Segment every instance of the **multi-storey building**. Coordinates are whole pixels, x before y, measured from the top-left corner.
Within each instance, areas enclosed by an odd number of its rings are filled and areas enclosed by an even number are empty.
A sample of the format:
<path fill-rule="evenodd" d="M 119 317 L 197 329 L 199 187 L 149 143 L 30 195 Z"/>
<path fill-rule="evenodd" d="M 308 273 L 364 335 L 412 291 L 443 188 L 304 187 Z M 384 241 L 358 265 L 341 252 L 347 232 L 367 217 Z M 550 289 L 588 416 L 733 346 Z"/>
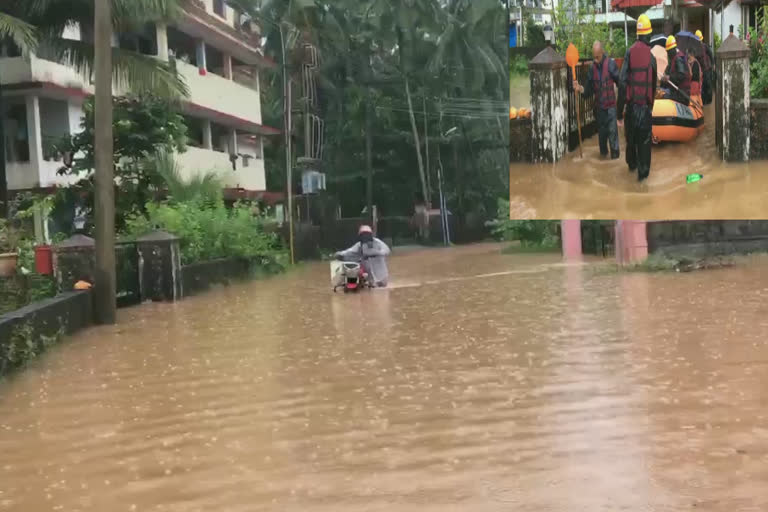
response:
<path fill-rule="evenodd" d="M 264 137 L 280 133 L 277 129 L 262 125 L 259 82 L 261 72 L 276 65 L 262 54 L 259 27 L 220 0 L 195 0 L 172 25 L 158 24 L 149 25 L 139 32 L 115 35 L 113 45 L 139 51 L 173 63 L 189 88 L 189 96 L 180 103 L 187 123 L 189 139 L 187 151 L 177 156 L 184 175 L 212 171 L 219 175 L 226 188 L 257 192 L 266 190 L 263 154 Z M 56 175 L 62 164 L 52 147 L 54 142 L 79 130 L 84 99 L 93 93 L 93 84 L 71 67 L 35 55 L 23 56 L 9 44 L 0 47 L 0 77 L 3 87 L 5 136 L 8 186 L 11 191 L 45 189 L 67 183 L 68 178 Z M 75 27 L 66 29 L 64 37 L 78 40 L 88 36 Z"/>

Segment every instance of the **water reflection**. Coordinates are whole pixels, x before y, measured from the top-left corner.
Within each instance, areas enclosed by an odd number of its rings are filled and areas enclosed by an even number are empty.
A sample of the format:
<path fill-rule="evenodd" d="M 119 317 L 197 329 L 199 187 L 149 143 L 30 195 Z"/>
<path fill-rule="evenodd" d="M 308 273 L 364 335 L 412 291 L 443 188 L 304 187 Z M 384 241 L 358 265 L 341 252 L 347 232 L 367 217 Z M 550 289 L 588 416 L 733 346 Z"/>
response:
<path fill-rule="evenodd" d="M 326 264 L 311 265 L 274 279 L 224 288 L 175 305 L 153 304 L 121 311 L 119 326 L 92 329 L 58 347 L 0 387 L 0 510 L 77 510 L 276 510 L 348 511 L 651 510 L 765 510 L 768 506 L 767 415 L 768 320 L 763 313 L 768 287 L 765 259 L 743 268 L 692 274 L 619 274 L 596 271 L 594 264 L 561 264 L 559 255 L 500 255 L 498 245 L 414 252 L 392 258 L 393 288 L 347 297 L 329 290 Z"/>

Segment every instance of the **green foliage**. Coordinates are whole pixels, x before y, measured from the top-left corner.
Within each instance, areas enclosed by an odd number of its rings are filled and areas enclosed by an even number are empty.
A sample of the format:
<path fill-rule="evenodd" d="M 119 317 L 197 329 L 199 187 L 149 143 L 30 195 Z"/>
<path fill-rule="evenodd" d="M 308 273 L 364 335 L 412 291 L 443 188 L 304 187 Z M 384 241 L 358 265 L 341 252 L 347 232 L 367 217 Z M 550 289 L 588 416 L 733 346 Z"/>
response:
<path fill-rule="evenodd" d="M 66 332 L 66 319 L 59 318 L 59 328 L 53 333 L 38 332 L 30 322 L 21 323 L 14 328 L 8 341 L 0 345 L 0 376 L 8 373 L 12 370 L 22 367 L 28 363 L 63 338 Z"/>
<path fill-rule="evenodd" d="M 150 96 L 125 96 L 113 98 L 113 127 L 116 194 L 116 221 L 120 227 L 123 217 L 146 203 L 151 193 L 165 187 L 164 179 L 154 170 L 152 157 L 159 152 L 183 152 L 186 148 L 186 127 L 183 116 L 178 113 L 173 103 L 167 100 Z M 77 183 L 57 192 L 57 199 L 54 207 L 55 215 L 62 215 L 73 210 L 75 205 L 81 206 L 89 217 L 93 211 L 94 199 L 93 188 L 95 120 L 93 98 L 84 103 L 84 115 L 80 122 L 82 131 L 61 141 L 55 148 L 61 153 L 74 155 L 72 168 L 62 168 L 58 173 L 81 178 Z"/>
<path fill-rule="evenodd" d="M 716 51 L 718 50 L 722 42 L 722 40 L 720 34 L 715 32 L 714 35 L 714 51 Z"/>
<path fill-rule="evenodd" d="M 747 36 L 747 43 L 751 51 L 750 64 L 750 89 L 751 97 L 756 98 L 768 98 L 768 6 L 763 6 L 757 10 L 757 27 L 750 27 Z"/>
<path fill-rule="evenodd" d="M 556 32 L 555 39 L 555 45 L 558 51 L 564 55 L 569 44 L 573 43 L 578 49 L 580 58 L 589 60 L 592 56 L 592 46 L 595 41 L 601 41 L 607 55 L 616 58 L 623 57 L 627 48 L 623 30 L 614 30 L 612 38 L 608 25 L 597 21 L 594 11 L 586 9 L 585 5 L 573 0 L 566 0 L 557 3 L 554 14 L 554 24 Z"/>
<path fill-rule="evenodd" d="M 528 60 L 525 56 L 521 55 L 517 55 L 512 59 L 510 59 L 510 76 L 523 76 L 528 75 Z"/>
<path fill-rule="evenodd" d="M 542 27 L 535 22 L 532 18 L 528 18 L 525 23 L 525 46 L 536 48 L 545 46 L 546 42 Z"/>
<path fill-rule="evenodd" d="M 22 235 L 16 227 L 6 219 L 0 218 L 0 253 L 8 253 L 17 252 Z"/>
<path fill-rule="evenodd" d="M 180 203 L 198 200 L 207 205 L 214 205 L 222 199 L 222 182 L 215 173 L 197 174 L 189 179 L 182 178 L 181 169 L 173 154 L 167 151 L 161 150 L 143 164 L 147 169 L 157 174 L 162 180 L 169 199 L 172 203 Z"/>
<path fill-rule="evenodd" d="M 522 247 L 532 247 L 544 249 L 555 248 L 559 246 L 559 239 L 557 233 L 557 227 L 560 221 L 536 220 L 513 220 L 509 219 L 510 205 L 508 200 L 498 200 L 497 219 L 486 223 L 492 228 L 492 232 L 495 238 L 501 241 L 519 241 Z"/>
<path fill-rule="evenodd" d="M 123 234 L 129 238 L 135 238 L 148 233 L 159 227 L 180 237 L 182 263 L 186 264 L 225 258 L 262 258 L 280 263 L 284 261 L 284 254 L 277 235 L 268 231 L 265 219 L 254 214 L 254 207 L 240 203 L 229 209 L 220 201 L 213 205 L 206 204 L 199 200 L 171 203 L 149 203 L 146 207 L 146 215 L 136 214 L 129 217 Z"/>

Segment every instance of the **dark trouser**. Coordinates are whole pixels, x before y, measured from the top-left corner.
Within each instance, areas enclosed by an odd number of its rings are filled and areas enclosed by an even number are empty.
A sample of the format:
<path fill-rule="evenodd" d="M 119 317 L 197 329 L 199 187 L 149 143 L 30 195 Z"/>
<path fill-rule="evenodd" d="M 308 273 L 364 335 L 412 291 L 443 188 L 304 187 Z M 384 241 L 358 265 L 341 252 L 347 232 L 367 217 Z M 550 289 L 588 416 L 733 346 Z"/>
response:
<path fill-rule="evenodd" d="M 630 170 L 638 169 L 638 179 L 642 180 L 648 177 L 650 171 L 651 159 L 652 117 L 652 108 L 646 105 L 639 105 L 630 103 L 626 108 L 625 123 L 626 145 L 626 162 Z"/>
<path fill-rule="evenodd" d="M 596 117 L 598 126 L 599 146 L 601 155 L 606 156 L 608 153 L 608 146 L 610 143 L 610 153 L 612 159 L 619 158 L 620 154 L 618 137 L 617 122 L 617 115 L 615 106 L 604 110 L 598 108 L 596 112 Z"/>
<path fill-rule="evenodd" d="M 714 79 L 713 72 L 711 70 L 703 72 L 702 98 L 703 104 L 709 104 L 712 102 L 713 92 Z"/>

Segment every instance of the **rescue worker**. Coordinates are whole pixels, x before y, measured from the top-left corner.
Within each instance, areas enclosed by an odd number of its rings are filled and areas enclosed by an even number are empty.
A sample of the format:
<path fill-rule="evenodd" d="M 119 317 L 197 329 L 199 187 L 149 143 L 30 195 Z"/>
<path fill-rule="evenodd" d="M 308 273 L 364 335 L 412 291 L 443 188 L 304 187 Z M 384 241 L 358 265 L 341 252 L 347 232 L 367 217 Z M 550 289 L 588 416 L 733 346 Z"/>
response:
<path fill-rule="evenodd" d="M 667 39 L 665 47 L 668 55 L 668 64 L 662 80 L 675 86 L 668 89 L 664 88 L 664 97 L 688 106 L 691 92 L 691 72 L 688 63 L 688 56 L 678 48 L 675 37 L 671 35 Z"/>
<path fill-rule="evenodd" d="M 374 283 L 378 287 L 386 287 L 388 283 L 388 269 L 386 261 L 386 257 L 391 253 L 390 248 L 382 241 L 374 236 L 371 227 L 367 225 L 361 225 L 358 232 L 358 241 L 350 248 L 335 253 L 334 257 L 340 260 L 365 262 L 366 269 L 370 273 Z"/>
<path fill-rule="evenodd" d="M 609 145 L 610 147 L 610 159 L 618 159 L 620 155 L 618 136 L 616 108 L 617 104 L 614 84 L 619 83 L 619 71 L 614 59 L 604 55 L 604 50 L 600 41 L 595 41 L 592 48 L 593 60 L 586 86 L 581 86 L 576 79 L 573 84 L 574 90 L 579 91 L 583 96 L 588 97 L 595 95 L 595 116 L 598 126 L 600 154 L 605 158 L 608 154 Z"/>
<path fill-rule="evenodd" d="M 701 97 L 702 93 L 702 85 L 703 75 L 700 63 L 696 57 L 690 52 L 688 55 L 688 64 L 691 77 L 690 92 L 691 98 L 696 97 Z"/>
<path fill-rule="evenodd" d="M 627 50 L 621 72 L 619 84 L 618 119 L 620 123 L 626 117 L 625 129 L 626 145 L 626 162 L 630 172 L 638 170 L 638 181 L 644 181 L 650 173 L 652 132 L 652 111 L 654 103 L 657 78 L 657 64 L 650 47 L 651 25 L 648 15 L 639 15 L 637 22 L 637 41 Z"/>
<path fill-rule="evenodd" d="M 701 64 L 703 76 L 702 91 L 702 99 L 704 104 L 711 104 L 715 86 L 715 57 L 711 47 L 703 41 L 703 33 L 698 29 L 695 34 L 702 43 L 704 50 L 704 54 L 700 64 Z"/>

